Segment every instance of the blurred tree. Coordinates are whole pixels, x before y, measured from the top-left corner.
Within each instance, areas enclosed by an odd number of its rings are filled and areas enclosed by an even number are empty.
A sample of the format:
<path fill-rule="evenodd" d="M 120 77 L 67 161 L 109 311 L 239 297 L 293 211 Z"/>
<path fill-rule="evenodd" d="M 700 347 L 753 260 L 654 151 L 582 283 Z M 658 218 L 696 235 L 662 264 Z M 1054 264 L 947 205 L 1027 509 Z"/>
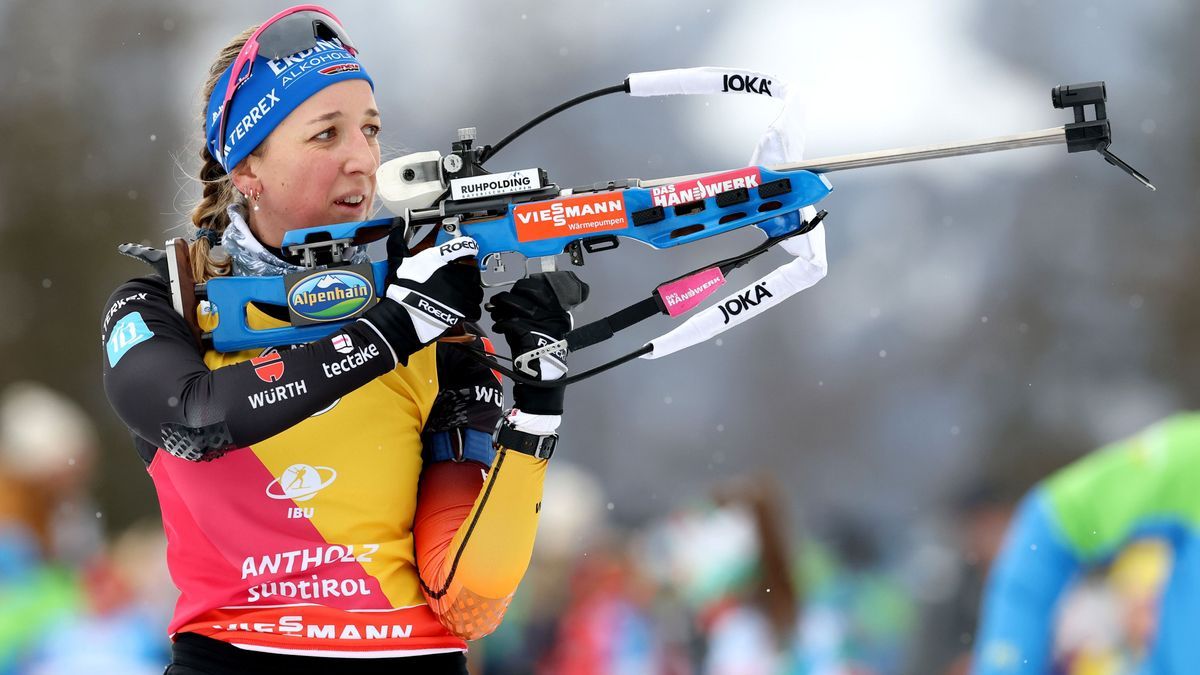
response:
<path fill-rule="evenodd" d="M 611 489 L 618 519 L 651 514 L 732 470 L 771 466 L 813 519 L 844 509 L 880 518 L 879 530 L 897 532 L 978 475 L 1000 473 L 1022 483 L 1050 467 L 1181 406 L 1195 406 L 1200 365 L 1195 285 L 1198 148 L 1196 85 L 1197 48 L 1186 42 L 1199 10 L 1189 3 L 1165 2 L 1145 7 L 1104 0 L 1081 10 L 1061 3 L 973 4 L 977 22 L 969 43 L 1044 85 L 1100 77 L 1110 80 L 1118 151 L 1163 186 L 1147 193 L 1094 157 L 1064 155 L 1014 176 L 961 165 L 985 178 L 964 187 L 940 175 L 900 168 L 838 174 L 829 206 L 831 276 L 817 288 L 716 343 L 660 361 L 639 363 L 575 388 L 565 430 L 579 459 Z M 187 218 L 177 196 L 195 194 L 171 159 L 190 167 L 197 136 L 194 108 L 209 53 L 259 13 L 227 0 L 203 5 L 126 1 L 0 1 L 0 47 L 10 66 L 1 71 L 0 129 L 7 143 L 0 165 L 0 346 L 10 355 L 0 379 L 36 378 L 72 394 L 98 418 L 110 460 L 102 468 L 100 496 L 116 522 L 153 510 L 150 488 L 99 390 L 96 320 L 112 287 L 145 269 L 112 250 L 123 239 L 159 243 Z M 736 31 L 751 18 L 786 14 L 781 5 L 696 7 L 611 0 L 581 16 L 580 6 L 369 4 L 329 1 L 371 53 L 390 145 L 444 149 L 455 125 L 479 124 L 481 138 L 496 138 L 543 108 L 632 71 L 712 62 L 710 44 L 736 44 L 741 64 L 795 52 L 817 69 L 848 67 L 836 54 L 808 53 L 807 44 L 773 44 Z M 718 155 L 702 133 L 698 101 L 627 101 L 615 97 L 561 116 L 505 153 L 502 166 L 542 165 L 566 186 L 606 175 L 661 176 L 742 161 Z M 599 317 L 663 278 L 747 244 L 744 239 L 704 243 L 662 255 L 633 247 L 588 261 L 587 278 L 603 291 L 581 313 L 582 320 Z M 840 13 L 815 5 L 800 16 L 825 34 L 851 30 Z M 451 60 L 437 68 L 415 68 L 407 55 L 437 53 L 449 31 L 459 37 Z M 869 100 L 808 93 L 819 103 L 849 109 Z M 660 323 L 624 336 L 623 347 L 663 331 Z M 853 137 L 824 139 L 832 149 L 856 150 Z M 914 14 L 935 18 L 956 12 L 919 6 Z M 747 281 L 777 259 L 738 277 Z"/>
<path fill-rule="evenodd" d="M 148 268 L 116 253 L 115 245 L 126 240 L 162 240 L 164 229 L 180 220 L 174 214 L 162 215 L 173 194 L 171 144 L 181 143 L 163 122 L 173 116 L 171 69 L 162 66 L 191 23 L 181 19 L 183 10 L 164 8 L 150 1 L 131 3 L 15 0 L 2 7 L 0 41 L 9 67 L 0 70 L 0 136 L 6 140 L 0 171 L 0 312 L 0 347 L 6 355 L 0 385 L 19 379 L 37 379 L 71 395 L 95 418 L 101 431 L 104 460 L 99 465 L 98 497 L 106 506 L 107 528 L 116 529 L 148 511 L 153 503 L 152 489 L 122 427 L 112 415 L 102 391 L 99 374 L 99 318 L 117 280 L 145 274 Z"/>

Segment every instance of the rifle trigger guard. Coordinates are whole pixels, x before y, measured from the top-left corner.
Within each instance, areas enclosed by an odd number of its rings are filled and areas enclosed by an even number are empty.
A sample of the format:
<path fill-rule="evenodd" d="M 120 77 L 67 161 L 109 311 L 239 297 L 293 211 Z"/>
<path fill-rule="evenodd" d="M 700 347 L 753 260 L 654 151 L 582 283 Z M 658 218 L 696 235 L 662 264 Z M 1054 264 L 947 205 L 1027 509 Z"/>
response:
<path fill-rule="evenodd" d="M 562 339 L 522 354 L 513 359 L 514 364 L 520 372 L 534 377 L 538 377 L 538 372 L 532 369 L 529 364 L 534 360 L 543 356 L 557 352 L 561 352 L 565 354 L 568 350 L 568 342 L 564 339 Z"/>
<path fill-rule="evenodd" d="M 506 269 L 501 253 L 487 253 L 482 260 L 481 265 L 484 270 L 493 273 L 504 273 Z M 501 288 L 514 285 L 518 279 L 514 279 L 495 282 L 487 279 L 481 279 L 481 284 L 486 289 Z"/>

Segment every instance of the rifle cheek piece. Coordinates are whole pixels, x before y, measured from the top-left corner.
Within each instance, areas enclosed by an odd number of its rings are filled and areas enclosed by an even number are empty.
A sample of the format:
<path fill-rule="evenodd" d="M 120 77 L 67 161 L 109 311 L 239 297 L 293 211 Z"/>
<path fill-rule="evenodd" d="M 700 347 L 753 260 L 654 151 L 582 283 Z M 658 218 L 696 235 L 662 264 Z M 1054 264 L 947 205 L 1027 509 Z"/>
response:
<path fill-rule="evenodd" d="M 408 155 L 391 160 L 382 164 L 377 173 L 377 194 L 388 210 L 395 214 L 404 215 L 410 210 L 428 209 L 433 206 L 444 193 L 446 188 L 441 176 L 442 154 L 436 151 L 428 151 Z"/>

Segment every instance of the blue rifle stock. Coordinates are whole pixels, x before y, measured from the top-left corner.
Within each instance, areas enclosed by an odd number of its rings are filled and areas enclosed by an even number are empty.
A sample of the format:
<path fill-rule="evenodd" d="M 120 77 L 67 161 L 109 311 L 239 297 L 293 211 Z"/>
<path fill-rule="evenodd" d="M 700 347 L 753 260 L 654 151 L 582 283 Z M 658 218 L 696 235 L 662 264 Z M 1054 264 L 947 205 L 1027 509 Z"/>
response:
<path fill-rule="evenodd" d="M 656 206 L 654 189 L 621 186 L 583 191 L 560 197 L 521 202 L 488 200 L 460 204 L 467 211 L 454 217 L 457 227 L 438 229 L 436 242 L 440 244 L 460 234 L 474 238 L 479 245 L 478 264 L 483 268 L 498 255 L 515 251 L 528 259 L 570 253 L 574 259 L 583 253 L 615 249 L 619 239 L 633 239 L 658 249 L 674 247 L 748 226 L 756 226 L 769 237 L 778 237 L 801 225 L 799 220 L 778 217 L 819 202 L 833 189 L 826 177 L 806 171 L 778 172 L 758 166 L 727 173 L 740 176 L 739 186 L 721 192 L 697 178 L 692 196 L 712 195 L 698 199 L 671 200 L 678 193 L 662 190 Z M 248 302 L 289 307 L 289 292 L 283 276 L 277 277 L 220 277 L 209 280 L 200 290 L 217 314 L 218 323 L 209 336 L 216 351 L 227 352 L 285 344 L 303 344 L 331 334 L 358 315 L 309 325 L 255 330 L 249 326 L 245 309 Z M 361 231 L 386 225 L 399 226 L 390 218 L 289 231 L 281 247 L 287 251 L 361 239 Z M 589 215 L 609 221 L 604 230 L 572 233 L 568 226 Z M 374 296 L 382 297 L 385 286 L 386 260 L 371 263 Z M 692 184 L 685 182 L 680 189 L 690 189 Z"/>

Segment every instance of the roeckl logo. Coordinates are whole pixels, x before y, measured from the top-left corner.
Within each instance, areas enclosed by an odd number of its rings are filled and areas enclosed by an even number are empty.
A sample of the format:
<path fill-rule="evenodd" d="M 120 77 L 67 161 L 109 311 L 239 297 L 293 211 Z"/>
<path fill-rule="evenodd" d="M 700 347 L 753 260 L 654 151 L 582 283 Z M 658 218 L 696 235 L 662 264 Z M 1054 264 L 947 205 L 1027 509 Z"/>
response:
<path fill-rule="evenodd" d="M 315 467 L 310 465 L 299 463 L 287 468 L 280 477 L 275 479 L 267 485 L 266 492 L 267 496 L 273 499 L 281 500 L 288 499 L 296 501 L 308 501 L 319 492 L 333 483 L 337 476 L 336 470 L 330 467 L 324 466 Z"/>
<path fill-rule="evenodd" d="M 761 303 L 764 298 L 770 298 L 774 295 L 767 289 L 765 282 L 757 284 L 752 288 L 718 305 L 722 313 L 725 324 L 729 324 L 732 317 Z"/>
<path fill-rule="evenodd" d="M 769 87 L 773 81 L 755 76 L 745 76 L 737 74 L 730 75 L 726 73 L 723 77 L 723 83 L 722 92 L 741 92 L 763 94 L 770 96 L 772 94 Z"/>
<path fill-rule="evenodd" d="M 464 249 L 478 251 L 478 245 L 473 239 L 461 238 L 455 240 L 439 246 L 439 252 L 443 257 Z"/>
<path fill-rule="evenodd" d="M 254 357 L 249 360 L 254 366 L 255 373 L 262 382 L 269 383 L 278 382 L 283 378 L 285 371 L 285 364 L 282 360 L 280 354 L 273 348 L 258 357 Z"/>
<path fill-rule="evenodd" d="M 454 314 L 450 312 L 435 306 L 423 298 L 417 300 L 417 308 L 434 317 L 439 319 L 444 323 L 452 325 L 457 323 L 457 318 Z"/>

